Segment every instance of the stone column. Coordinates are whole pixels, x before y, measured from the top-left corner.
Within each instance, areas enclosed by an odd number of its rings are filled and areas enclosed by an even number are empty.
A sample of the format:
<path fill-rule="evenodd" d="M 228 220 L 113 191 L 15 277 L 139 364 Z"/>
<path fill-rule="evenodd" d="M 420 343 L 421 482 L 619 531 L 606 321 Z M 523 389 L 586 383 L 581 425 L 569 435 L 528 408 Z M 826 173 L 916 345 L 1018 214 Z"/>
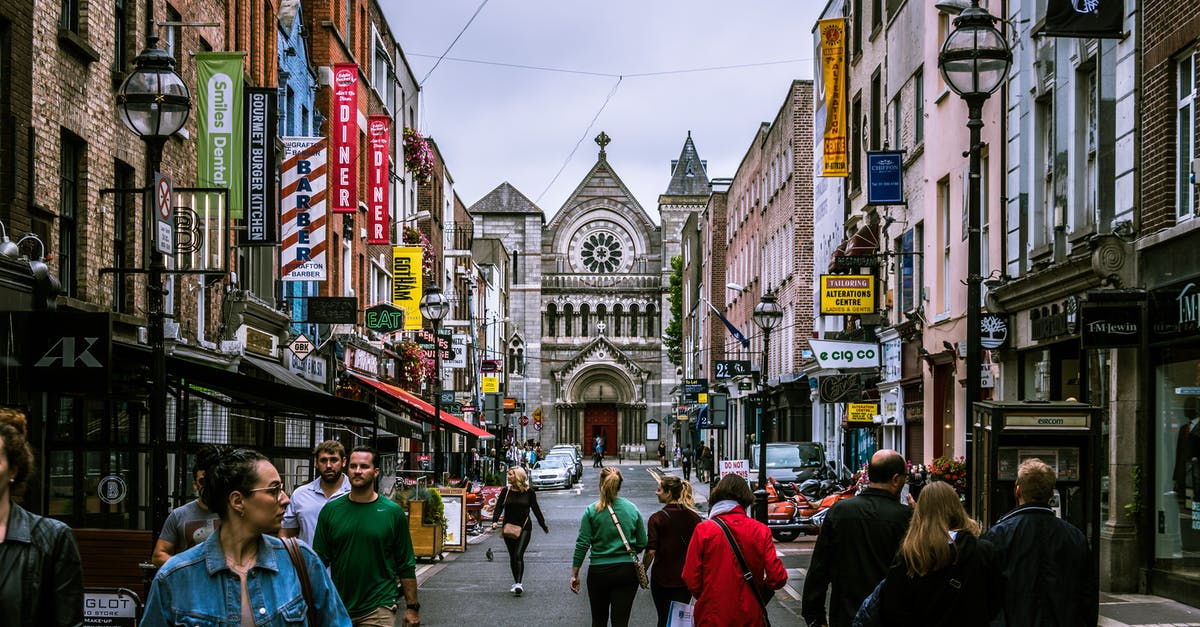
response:
<path fill-rule="evenodd" d="M 1111 349 L 1111 361 L 1109 371 L 1111 395 L 1107 420 L 1110 427 L 1108 437 L 1108 469 L 1109 473 L 1108 518 L 1102 522 L 1099 545 L 1100 555 L 1100 589 L 1112 593 L 1138 592 L 1140 564 L 1137 529 L 1134 518 L 1127 512 L 1125 505 L 1132 503 L 1139 488 L 1133 480 L 1133 468 L 1141 467 L 1143 473 L 1153 471 L 1142 466 L 1142 438 L 1138 437 L 1139 424 L 1144 414 L 1154 415 L 1150 407 L 1139 412 L 1139 406 L 1144 406 L 1139 379 L 1138 348 Z M 1153 507 L 1153 497 L 1142 493 L 1139 504 L 1144 509 Z M 1153 377 L 1153 372 L 1145 372 L 1143 376 Z"/>

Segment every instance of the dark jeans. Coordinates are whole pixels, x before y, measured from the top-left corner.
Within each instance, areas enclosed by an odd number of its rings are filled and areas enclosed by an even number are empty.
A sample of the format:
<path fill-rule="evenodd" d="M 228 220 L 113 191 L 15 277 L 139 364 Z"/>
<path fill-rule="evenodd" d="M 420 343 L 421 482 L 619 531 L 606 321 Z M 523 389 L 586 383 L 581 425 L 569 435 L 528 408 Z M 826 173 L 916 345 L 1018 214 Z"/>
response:
<path fill-rule="evenodd" d="M 684 476 L 685 481 L 691 481 L 691 463 L 686 460 L 682 462 L 682 468 Z"/>
<path fill-rule="evenodd" d="M 670 606 L 672 601 L 677 601 L 681 603 L 686 604 L 690 602 L 693 597 L 687 587 L 672 587 L 660 586 L 651 579 L 650 589 L 657 613 L 658 619 L 657 627 L 666 627 L 669 617 Z"/>
<path fill-rule="evenodd" d="M 627 627 L 634 599 L 639 587 L 636 570 L 632 561 L 617 564 L 589 565 L 587 577 L 587 590 L 592 616 L 591 627 L 604 627 L 608 625 L 611 605 L 611 627 Z"/>
<path fill-rule="evenodd" d="M 531 538 L 532 526 L 527 520 L 519 538 L 515 539 L 503 538 L 510 558 L 510 567 L 513 575 L 514 583 L 521 583 L 524 569 L 524 562 L 523 558 Z"/>

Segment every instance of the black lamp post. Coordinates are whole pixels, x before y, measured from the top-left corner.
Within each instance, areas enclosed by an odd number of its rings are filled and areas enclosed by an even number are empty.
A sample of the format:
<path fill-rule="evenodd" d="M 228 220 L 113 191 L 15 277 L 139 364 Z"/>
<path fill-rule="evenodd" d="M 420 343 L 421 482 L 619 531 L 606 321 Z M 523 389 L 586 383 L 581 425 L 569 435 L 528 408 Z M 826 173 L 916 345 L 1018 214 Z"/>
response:
<path fill-rule="evenodd" d="M 167 139 L 183 127 L 189 117 L 191 103 L 188 89 L 174 69 L 174 59 L 165 51 L 157 48 L 157 37 L 148 37 L 146 49 L 135 58 L 135 68 L 120 87 L 117 94 L 117 110 L 124 125 L 142 138 L 146 145 L 146 199 L 144 206 L 147 220 L 153 225 L 154 180 L 161 164 L 163 147 Z M 166 414 L 167 396 L 164 336 L 163 279 L 165 268 L 163 257 L 152 243 L 154 229 L 147 227 L 147 248 L 150 259 L 147 287 L 149 336 L 152 357 L 151 366 L 152 388 L 148 429 L 151 447 L 151 465 L 153 476 L 151 495 L 151 511 L 153 530 L 158 533 L 166 519 L 168 493 L 166 447 Z"/>
<path fill-rule="evenodd" d="M 755 492 L 756 500 L 755 518 L 763 524 L 767 524 L 767 502 L 766 443 L 768 432 L 765 426 L 767 415 L 767 389 L 770 334 L 782 324 L 783 313 L 773 293 L 766 293 L 755 307 L 753 313 L 754 322 L 763 331 L 763 354 L 760 377 L 760 403 L 757 436 L 759 448 L 758 465 L 758 488 Z"/>
<path fill-rule="evenodd" d="M 973 0 L 954 21 L 954 29 L 948 36 L 939 55 L 939 67 L 946 84 L 965 101 L 968 107 L 969 157 L 968 222 L 968 265 L 966 315 L 966 339 L 967 345 L 965 407 L 967 462 L 967 476 L 971 477 L 973 434 L 973 404 L 980 400 L 981 382 L 980 310 L 981 306 L 981 226 L 980 151 L 983 105 L 1007 77 L 1012 55 L 1002 33 L 994 26 L 998 19 L 979 6 L 977 0 Z"/>
<path fill-rule="evenodd" d="M 442 388 L 441 373 L 441 351 L 439 331 L 440 323 L 449 312 L 450 306 L 446 297 L 438 286 L 430 286 L 425 292 L 420 302 L 419 308 L 423 318 L 430 320 L 433 327 L 435 363 L 434 420 L 434 478 L 435 484 L 441 484 L 443 471 L 441 421 L 441 404 L 440 400 Z"/>

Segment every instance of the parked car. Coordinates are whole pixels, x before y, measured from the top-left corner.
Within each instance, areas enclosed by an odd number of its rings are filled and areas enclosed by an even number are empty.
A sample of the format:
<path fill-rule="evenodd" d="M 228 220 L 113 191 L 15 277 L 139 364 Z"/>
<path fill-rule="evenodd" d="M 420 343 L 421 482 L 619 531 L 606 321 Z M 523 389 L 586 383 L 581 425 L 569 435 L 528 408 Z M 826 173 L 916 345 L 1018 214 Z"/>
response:
<path fill-rule="evenodd" d="M 583 469 L 583 457 L 579 450 L 575 445 L 565 444 L 559 444 L 551 448 L 550 454 L 559 453 L 569 454 L 572 458 L 576 469 L 576 476 L 582 479 Z"/>
<path fill-rule="evenodd" d="M 825 452 L 822 444 L 815 442 L 768 442 L 766 446 L 766 470 L 767 476 L 779 482 L 793 482 L 798 485 L 809 478 L 824 479 L 827 470 Z M 758 477 L 759 446 L 752 446 L 750 464 L 752 481 Z"/>
<path fill-rule="evenodd" d="M 573 481 L 579 481 L 582 477 L 583 468 L 581 462 L 564 451 L 552 451 L 544 459 L 560 459 L 571 471 Z"/>
<path fill-rule="evenodd" d="M 534 489 L 553 488 L 570 488 L 573 484 L 573 469 L 566 465 L 566 461 L 560 458 L 549 458 L 536 462 L 531 472 L 531 484 Z"/>

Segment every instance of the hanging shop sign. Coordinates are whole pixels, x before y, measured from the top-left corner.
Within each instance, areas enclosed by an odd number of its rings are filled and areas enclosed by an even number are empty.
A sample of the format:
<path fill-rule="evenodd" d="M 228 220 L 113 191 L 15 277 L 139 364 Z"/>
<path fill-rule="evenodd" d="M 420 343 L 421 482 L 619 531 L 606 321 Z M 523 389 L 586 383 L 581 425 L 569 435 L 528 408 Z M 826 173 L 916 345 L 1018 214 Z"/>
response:
<path fill-rule="evenodd" d="M 333 69 L 333 102 L 334 114 L 330 122 L 330 137 L 331 157 L 330 180 L 331 212 L 336 213 L 354 213 L 357 209 L 357 176 L 356 167 L 358 154 L 358 66 L 353 63 L 337 63 Z"/>
<path fill-rule="evenodd" d="M 1031 340 L 1043 340 L 1055 338 L 1064 335 L 1074 335 L 1078 330 L 1078 299 L 1073 296 L 1063 301 L 1061 310 L 1051 306 L 1043 306 L 1030 311 L 1030 322 Z"/>
<path fill-rule="evenodd" d="M 819 378 L 818 389 L 820 400 L 825 403 L 839 403 L 856 402 L 861 398 L 862 392 L 861 378 L 855 373 L 854 375 L 834 375 Z"/>
<path fill-rule="evenodd" d="M 1080 333 L 1082 348 L 1113 348 L 1138 346 L 1141 342 L 1142 334 L 1141 306 L 1134 304 L 1106 305 L 1084 304 L 1080 309 Z"/>
<path fill-rule="evenodd" d="M 36 390 L 104 395 L 109 392 L 112 367 L 112 319 L 109 313 L 58 311 L 29 313 L 28 330 L 22 339 L 26 347 L 27 363 L 32 363 L 31 382 Z"/>
<path fill-rule="evenodd" d="M 873 423 L 875 415 L 879 414 L 879 407 L 877 403 L 847 403 L 847 422 L 854 423 Z"/>
<path fill-rule="evenodd" d="M 499 377 L 493 376 L 485 376 L 481 378 L 481 392 L 486 394 L 491 393 L 499 393 Z"/>
<path fill-rule="evenodd" d="M 308 312 L 305 322 L 329 324 L 356 324 L 358 310 L 356 297 L 350 297 L 310 297 L 306 299 Z"/>
<path fill-rule="evenodd" d="M 846 19 L 842 18 L 819 20 L 821 66 L 824 91 L 825 126 L 822 137 L 822 177 L 845 177 L 849 176 L 848 151 L 848 133 L 846 125 L 845 38 Z"/>
<path fill-rule="evenodd" d="M 750 362 L 747 360 L 719 360 L 714 363 L 715 377 L 718 380 L 726 380 L 750 374 Z"/>
<path fill-rule="evenodd" d="M 419 306 L 422 293 L 422 250 L 420 246 L 394 246 L 392 250 L 392 304 L 404 312 L 404 330 L 419 330 L 423 324 Z"/>
<path fill-rule="evenodd" d="M 820 275 L 820 314 L 825 315 L 850 314 L 869 314 L 875 312 L 875 277 L 870 275 Z"/>
<path fill-rule="evenodd" d="M 325 139 L 318 137 L 281 137 L 284 151 L 283 170 L 281 176 L 281 280 L 286 281 L 324 281 L 327 277 L 326 179 L 325 172 L 326 160 Z"/>
<path fill-rule="evenodd" d="M 404 311 L 387 303 L 380 303 L 366 308 L 364 320 L 367 328 L 382 333 L 391 333 L 402 329 L 404 318 Z"/>
<path fill-rule="evenodd" d="M 469 336 L 465 334 L 453 334 L 450 339 L 450 344 L 447 355 L 442 364 L 444 368 L 464 369 L 467 365 L 467 359 Z"/>
<path fill-rule="evenodd" d="M 390 146 L 390 117 L 383 115 L 374 115 L 369 117 L 368 125 L 369 159 L 367 188 L 368 208 L 368 244 L 391 244 L 389 214 L 390 190 L 390 172 L 388 155 Z"/>
<path fill-rule="evenodd" d="M 901 205 L 906 203 L 903 191 L 903 151 L 867 151 L 868 182 L 867 186 L 868 198 L 867 205 Z"/>
<path fill-rule="evenodd" d="M 708 383 L 707 379 L 684 379 L 683 386 L 684 402 L 694 403 L 699 402 L 699 396 L 708 392 Z"/>
<path fill-rule="evenodd" d="M 1037 34 L 1058 37 L 1089 38 L 1124 38 L 1123 20 L 1125 0 L 1048 0 L 1046 6 L 1044 27 Z"/>
<path fill-rule="evenodd" d="M 215 187 L 226 188 L 230 191 L 229 218 L 242 219 L 244 195 L 243 188 L 244 168 L 243 123 L 244 89 L 243 52 L 197 52 L 195 56 L 197 75 L 197 185 L 201 187 Z"/>
<path fill-rule="evenodd" d="M 242 243 L 246 245 L 274 245 L 278 243 L 275 198 L 275 130 L 277 126 L 276 117 L 276 89 L 252 87 L 246 90 L 245 123 L 246 134 L 245 211 L 245 228 Z"/>
<path fill-rule="evenodd" d="M 820 367 L 828 369 L 868 368 L 880 367 L 880 346 L 875 343 L 853 342 L 829 340 L 808 340 Z"/>
<path fill-rule="evenodd" d="M 993 314 L 988 314 L 981 317 L 980 322 L 980 345 L 984 348 L 990 350 L 1001 348 L 1006 344 L 1008 337 L 1008 323 L 1005 317 Z"/>

